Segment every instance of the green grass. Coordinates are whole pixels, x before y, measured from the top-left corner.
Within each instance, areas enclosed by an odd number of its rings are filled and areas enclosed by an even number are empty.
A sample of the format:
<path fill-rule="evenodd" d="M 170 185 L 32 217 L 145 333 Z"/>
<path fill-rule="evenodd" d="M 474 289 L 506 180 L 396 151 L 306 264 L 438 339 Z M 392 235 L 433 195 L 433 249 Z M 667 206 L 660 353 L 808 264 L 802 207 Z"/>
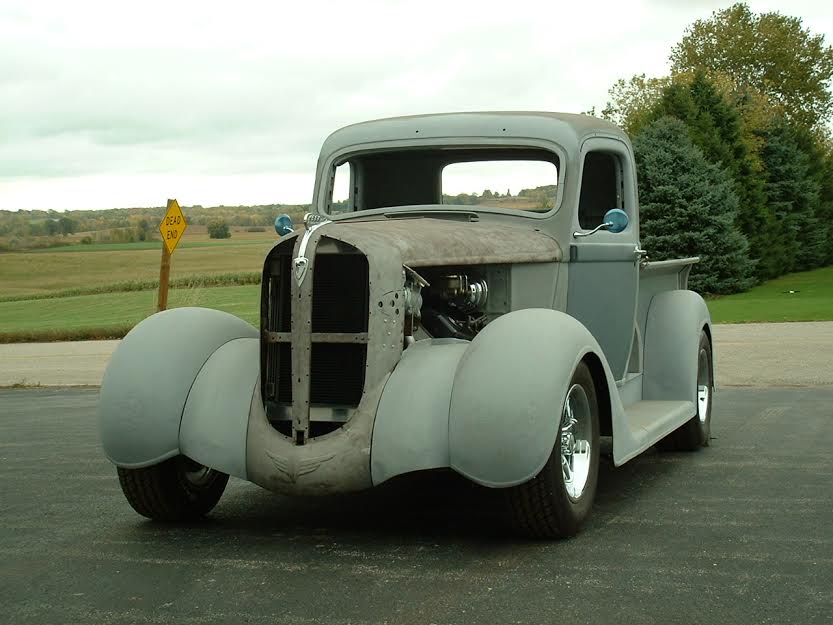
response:
<path fill-rule="evenodd" d="M 123 292 L 158 290 L 159 280 L 134 280 L 132 281 L 91 285 L 72 289 L 22 295 L 0 296 L 0 303 L 26 300 L 57 299 L 76 296 Z M 169 281 L 169 288 L 174 289 L 231 286 L 254 284 L 260 284 L 262 272 L 241 272 L 234 274 L 220 274 L 204 276 L 197 275 L 175 278 Z"/>
<path fill-rule="evenodd" d="M 114 249 L 90 251 L 98 246 L 76 246 L 73 250 L 5 253 L 0 254 L 0 299 L 48 293 L 56 291 L 87 290 L 94 287 L 116 283 L 158 280 L 161 254 L 160 242 L 147 249 L 141 244 L 128 244 Z M 266 254 L 274 243 L 274 239 L 249 239 L 237 241 L 231 240 L 221 242 L 183 242 L 171 259 L 171 278 L 175 279 L 222 274 L 232 274 L 248 272 L 260 272 Z"/>
<path fill-rule="evenodd" d="M 157 294 L 153 291 L 110 293 L 68 297 L 57 299 L 29 300 L 0 303 L 0 343 L 22 340 L 60 340 L 68 337 L 83 338 L 100 338 L 121 336 L 131 327 L 155 311 Z M 188 306 L 198 306 L 219 309 L 235 315 L 255 325 L 259 324 L 260 285 L 239 286 L 172 290 L 169 294 L 169 308 Z"/>
<path fill-rule="evenodd" d="M 144 241 L 142 242 L 118 243 L 99 243 L 87 245 L 74 244 L 43 248 L 36 248 L 19 253 L 34 254 L 76 252 L 133 251 L 142 250 L 160 250 L 161 241 Z M 247 239 L 243 240 L 233 239 L 226 239 L 222 240 L 181 242 L 177 247 L 177 251 L 188 248 L 223 246 L 262 245 L 264 240 Z"/>
<path fill-rule="evenodd" d="M 805 272 L 790 274 L 765 283 L 746 292 L 708 300 L 708 306 L 714 323 L 773 322 L 796 321 L 824 321 L 833 320 L 833 266 Z"/>

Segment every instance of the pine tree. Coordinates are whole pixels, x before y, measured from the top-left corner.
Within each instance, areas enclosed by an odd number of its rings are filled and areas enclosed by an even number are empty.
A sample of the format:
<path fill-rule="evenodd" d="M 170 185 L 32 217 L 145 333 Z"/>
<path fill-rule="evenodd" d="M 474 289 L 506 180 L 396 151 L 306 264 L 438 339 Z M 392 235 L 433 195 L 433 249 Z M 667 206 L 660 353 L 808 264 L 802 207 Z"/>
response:
<path fill-rule="evenodd" d="M 820 200 L 818 214 L 820 223 L 825 226 L 825 244 L 826 254 L 822 261 L 823 265 L 833 264 L 833 146 L 827 144 L 822 150 L 822 159 L 819 167 L 818 178 L 820 185 Z"/>
<path fill-rule="evenodd" d="M 738 202 L 731 180 L 724 170 L 707 160 L 702 152 L 691 140 L 686 125 L 674 118 L 662 117 L 646 127 L 633 142 L 639 177 L 641 240 L 643 246 L 654 260 L 694 256 L 702 259 L 693 269 L 689 287 L 700 292 L 718 294 L 742 291 L 752 284 L 752 264 L 748 257 L 748 243 L 734 223 Z"/>
<path fill-rule="evenodd" d="M 817 213 L 821 204 L 819 179 L 811 170 L 811 159 L 807 152 L 808 145 L 803 150 L 801 132 L 782 119 L 765 134 L 766 141 L 762 154 L 765 166 L 765 187 L 769 200 L 770 210 L 776 216 L 777 230 L 776 237 L 771 242 L 773 249 L 786 258 L 781 273 L 805 270 L 821 266 L 827 258 L 827 224 L 822 224 Z"/>
<path fill-rule="evenodd" d="M 702 71 L 697 71 L 690 82 L 677 81 L 666 86 L 660 99 L 656 104 L 649 117 L 652 121 L 666 115 L 675 117 L 685 123 L 692 141 L 703 153 L 707 160 L 727 170 L 733 181 L 733 186 L 739 202 L 735 223 L 750 243 L 749 255 L 756 266 L 756 275 L 761 279 L 773 278 L 781 273 L 778 269 L 785 259 L 772 258 L 769 242 L 775 234 L 775 219 L 768 211 L 763 179 L 759 174 L 760 164 L 747 147 L 742 134 L 740 116 L 737 108 L 731 105 L 723 94 L 710 82 Z"/>

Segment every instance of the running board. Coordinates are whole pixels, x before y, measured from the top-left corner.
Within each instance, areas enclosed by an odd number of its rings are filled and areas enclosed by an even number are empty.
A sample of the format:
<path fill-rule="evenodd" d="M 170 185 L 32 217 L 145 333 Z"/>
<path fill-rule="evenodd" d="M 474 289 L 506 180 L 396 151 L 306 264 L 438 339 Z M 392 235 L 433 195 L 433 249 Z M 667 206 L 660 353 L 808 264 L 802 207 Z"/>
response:
<path fill-rule="evenodd" d="M 616 441 L 614 437 L 614 449 L 615 465 L 621 465 L 644 451 L 688 421 L 696 415 L 696 408 L 694 403 L 690 401 L 672 401 L 646 400 L 636 402 L 625 408 L 625 418 L 634 440 L 635 446 L 620 457 L 616 453 Z"/>

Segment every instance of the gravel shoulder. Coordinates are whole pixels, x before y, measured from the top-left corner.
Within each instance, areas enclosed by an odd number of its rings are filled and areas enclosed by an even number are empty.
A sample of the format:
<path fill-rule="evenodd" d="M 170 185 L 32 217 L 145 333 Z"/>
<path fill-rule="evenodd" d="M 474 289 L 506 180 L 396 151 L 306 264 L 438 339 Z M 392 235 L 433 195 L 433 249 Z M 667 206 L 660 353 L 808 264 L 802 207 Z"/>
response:
<path fill-rule="evenodd" d="M 773 387 L 798 386 L 833 386 L 833 322 L 794 322 L 790 323 L 760 323 L 715 325 L 713 329 L 716 355 L 716 378 L 719 386 Z"/>
<path fill-rule="evenodd" d="M 715 342 L 717 383 L 719 387 L 833 386 L 833 322 L 766 323 L 715 325 L 713 329 Z M 115 340 L 54 343 L 0 344 L 0 386 L 99 386 L 107 363 L 120 341 Z"/>

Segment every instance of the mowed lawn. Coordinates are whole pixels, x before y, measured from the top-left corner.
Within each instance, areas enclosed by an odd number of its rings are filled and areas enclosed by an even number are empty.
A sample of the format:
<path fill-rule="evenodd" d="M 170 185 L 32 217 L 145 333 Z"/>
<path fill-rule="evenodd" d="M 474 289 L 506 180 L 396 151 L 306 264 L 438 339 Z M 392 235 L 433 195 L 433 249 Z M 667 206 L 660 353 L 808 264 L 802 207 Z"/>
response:
<path fill-rule="evenodd" d="M 158 280 L 161 252 L 161 242 L 148 243 L 76 246 L 47 251 L 20 252 L 0 254 L 0 297 L 22 296 L 137 280 Z M 260 237 L 209 242 L 183 240 L 172 257 L 171 278 L 260 271 L 266 254 L 275 241 L 275 237 L 258 233 Z"/>
<path fill-rule="evenodd" d="M 157 291 L 137 291 L 139 292 L 111 293 L 49 299 L 0 302 L 0 334 L 116 328 L 134 325 L 155 312 Z M 219 309 L 238 316 L 255 325 L 259 324 L 260 285 L 182 289 L 170 290 L 168 307 L 197 306 Z"/>
<path fill-rule="evenodd" d="M 833 320 L 833 266 L 810 271 L 791 274 L 772 280 L 743 293 L 708 300 L 708 306 L 714 323 L 774 322 L 793 321 L 824 321 Z"/>

